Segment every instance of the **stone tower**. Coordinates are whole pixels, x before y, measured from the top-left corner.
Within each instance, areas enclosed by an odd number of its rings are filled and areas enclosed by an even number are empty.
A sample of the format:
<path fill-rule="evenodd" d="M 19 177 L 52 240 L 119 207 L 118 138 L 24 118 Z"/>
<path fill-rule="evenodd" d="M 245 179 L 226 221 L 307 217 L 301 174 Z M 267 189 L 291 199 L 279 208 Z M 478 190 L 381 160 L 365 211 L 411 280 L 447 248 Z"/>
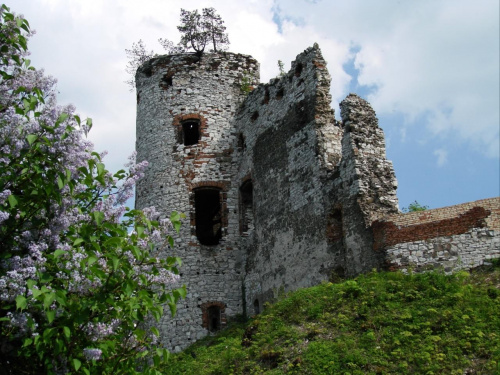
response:
<path fill-rule="evenodd" d="M 138 160 L 148 160 L 149 165 L 145 178 L 137 184 L 136 203 L 137 208 L 154 206 L 167 217 L 171 211 L 184 212 L 187 216 L 174 250 L 176 256 L 180 256 L 184 264 L 181 270 L 182 281 L 188 288 L 187 298 L 179 303 L 176 318 L 172 319 L 168 316 L 161 324 L 160 331 L 168 333 L 168 337 L 161 337 L 162 344 L 173 350 L 177 350 L 206 335 L 208 331 L 216 331 L 226 324 L 226 317 L 242 312 L 242 289 L 241 260 L 237 248 L 239 233 L 239 221 L 237 217 L 238 189 L 231 186 L 231 179 L 237 168 L 232 158 L 238 137 L 232 127 L 232 120 L 245 96 L 241 86 L 252 80 L 258 80 L 258 62 L 249 56 L 230 53 L 213 54 L 204 54 L 202 58 L 189 54 L 172 55 L 155 58 L 142 65 L 136 74 L 137 96 L 137 142 Z"/>
<path fill-rule="evenodd" d="M 280 292 L 315 285 L 330 278 L 333 273 L 349 276 L 384 266 L 384 253 L 373 249 L 372 222 L 388 214 L 397 213 L 396 182 L 392 165 L 386 158 L 383 133 L 369 104 L 355 95 L 349 95 L 341 104 L 341 121 L 336 120 L 331 106 L 330 77 L 319 47 L 315 44 L 297 56 L 289 72 L 265 84 L 258 84 L 258 63 L 250 56 L 228 53 L 205 54 L 200 58 L 190 53 L 153 58 L 137 70 L 137 142 L 138 160 L 148 160 L 150 164 L 143 179 L 137 185 L 136 208 L 154 206 L 167 217 L 174 210 L 188 215 L 174 249 L 168 249 L 168 254 L 182 257 L 181 277 L 188 290 L 187 298 L 179 303 L 176 318 L 166 316 L 160 324 L 161 343 L 171 350 L 178 351 L 198 339 L 223 327 L 228 319 L 238 314 L 252 315 L 260 312 L 265 302 L 274 300 Z"/>

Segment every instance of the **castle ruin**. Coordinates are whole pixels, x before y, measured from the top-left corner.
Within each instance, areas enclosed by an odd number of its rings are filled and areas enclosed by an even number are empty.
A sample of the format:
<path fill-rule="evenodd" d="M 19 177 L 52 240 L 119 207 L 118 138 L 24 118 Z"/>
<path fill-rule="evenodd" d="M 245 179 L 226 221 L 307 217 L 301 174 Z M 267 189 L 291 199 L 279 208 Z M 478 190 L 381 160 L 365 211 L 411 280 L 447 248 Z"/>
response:
<path fill-rule="evenodd" d="M 137 160 L 149 160 L 145 178 L 137 184 L 136 208 L 154 206 L 167 217 L 173 210 L 188 215 L 173 248 L 167 254 L 182 257 L 181 277 L 188 290 L 187 298 L 179 302 L 176 317 L 165 316 L 160 323 L 161 343 L 170 350 L 178 351 L 197 340 L 224 327 L 228 319 L 239 314 L 252 315 L 260 312 L 265 302 L 273 300 L 279 292 L 315 285 L 336 275 L 349 277 L 375 269 L 423 269 L 440 268 L 449 271 L 481 265 L 485 260 L 500 257 L 500 197 L 439 209 L 403 214 L 399 213 L 396 193 L 397 185 L 392 163 L 386 159 L 384 134 L 369 103 L 352 93 L 340 103 L 341 121 L 336 120 L 331 106 L 330 77 L 319 47 L 315 45 L 298 55 L 288 73 L 265 84 L 259 84 L 259 63 L 250 56 L 225 52 L 203 55 L 181 54 L 156 57 L 143 64 L 137 71 Z"/>

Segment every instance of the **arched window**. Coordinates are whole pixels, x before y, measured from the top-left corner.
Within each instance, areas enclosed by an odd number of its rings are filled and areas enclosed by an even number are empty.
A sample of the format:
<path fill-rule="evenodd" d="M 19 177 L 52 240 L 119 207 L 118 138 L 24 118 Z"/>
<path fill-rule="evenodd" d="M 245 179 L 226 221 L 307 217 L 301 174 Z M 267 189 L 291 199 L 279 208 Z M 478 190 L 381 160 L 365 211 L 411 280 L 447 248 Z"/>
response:
<path fill-rule="evenodd" d="M 211 187 L 202 187 L 194 190 L 196 235 L 201 244 L 210 246 L 218 244 L 222 236 L 221 199 L 220 189 Z"/>
<path fill-rule="evenodd" d="M 255 299 L 254 304 L 254 314 L 256 314 L 256 315 L 260 313 L 260 307 L 259 300 L 257 299 Z"/>
<path fill-rule="evenodd" d="M 185 146 L 188 146 L 198 144 L 200 136 L 200 124 L 199 120 L 194 119 L 190 119 L 182 122 L 182 139 Z"/>

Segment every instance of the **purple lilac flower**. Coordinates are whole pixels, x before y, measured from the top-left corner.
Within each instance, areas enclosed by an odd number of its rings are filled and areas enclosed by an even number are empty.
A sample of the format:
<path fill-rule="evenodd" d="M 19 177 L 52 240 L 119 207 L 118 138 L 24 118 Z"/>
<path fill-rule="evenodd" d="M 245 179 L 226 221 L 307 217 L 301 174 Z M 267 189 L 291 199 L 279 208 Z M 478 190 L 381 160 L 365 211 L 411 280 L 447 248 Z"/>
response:
<path fill-rule="evenodd" d="M 87 348 L 83 350 L 83 353 L 87 360 L 96 360 L 96 361 L 100 359 L 102 355 L 102 350 L 94 348 Z"/>

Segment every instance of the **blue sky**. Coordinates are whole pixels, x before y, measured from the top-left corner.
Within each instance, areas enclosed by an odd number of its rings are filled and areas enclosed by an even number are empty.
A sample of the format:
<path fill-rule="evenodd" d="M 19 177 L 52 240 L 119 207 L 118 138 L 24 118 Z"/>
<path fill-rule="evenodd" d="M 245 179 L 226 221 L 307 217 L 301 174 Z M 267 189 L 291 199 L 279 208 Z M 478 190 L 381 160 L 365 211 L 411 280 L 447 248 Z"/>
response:
<path fill-rule="evenodd" d="M 7 4 L 14 11 L 25 15 L 37 33 L 30 42 L 32 64 L 59 79 L 60 104 L 73 103 L 82 115 L 92 117 L 95 123 L 90 136 L 98 151 L 108 150 L 107 164 L 112 170 L 120 169 L 135 146 L 135 96 L 123 82 L 127 79 L 125 49 L 140 39 L 158 53 L 163 53 L 157 39 L 161 37 L 176 41 L 180 7 L 191 10 L 214 6 L 225 20 L 231 43 L 230 51 L 253 55 L 261 64 L 261 81 L 266 82 L 278 74 L 277 60 L 282 60 L 287 70 L 296 55 L 315 42 L 320 45 L 332 78 L 332 105 L 339 119 L 338 104 L 349 92 L 355 92 L 371 103 L 385 132 L 388 158 L 393 161 L 399 185 L 398 192 L 401 208 L 416 200 L 433 208 L 456 204 L 500 195 L 499 136 L 500 85 L 499 80 L 499 0 L 376 0 L 251 0 L 238 2 L 229 0 L 144 0 L 140 2 L 129 0 L 16 0 Z"/>

